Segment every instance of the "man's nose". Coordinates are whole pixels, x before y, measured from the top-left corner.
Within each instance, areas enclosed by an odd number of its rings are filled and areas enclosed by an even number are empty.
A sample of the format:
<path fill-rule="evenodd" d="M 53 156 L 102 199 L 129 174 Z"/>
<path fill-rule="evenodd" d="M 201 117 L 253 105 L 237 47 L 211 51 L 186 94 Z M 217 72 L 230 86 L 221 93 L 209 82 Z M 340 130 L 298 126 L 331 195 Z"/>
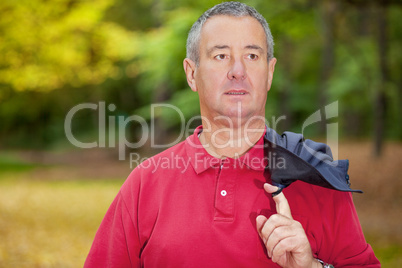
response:
<path fill-rule="evenodd" d="M 227 75 L 229 80 L 234 80 L 232 79 L 239 81 L 244 80 L 247 76 L 246 67 L 244 63 L 241 59 L 233 59 L 231 63 L 230 70 L 229 70 Z"/>

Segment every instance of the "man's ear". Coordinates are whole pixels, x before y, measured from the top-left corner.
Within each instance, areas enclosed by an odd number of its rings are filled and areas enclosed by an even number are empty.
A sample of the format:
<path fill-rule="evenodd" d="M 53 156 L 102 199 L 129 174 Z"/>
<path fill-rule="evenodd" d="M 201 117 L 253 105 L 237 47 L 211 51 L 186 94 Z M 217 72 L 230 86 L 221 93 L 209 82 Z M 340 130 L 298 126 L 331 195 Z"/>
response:
<path fill-rule="evenodd" d="M 188 58 L 185 58 L 183 62 L 183 65 L 187 80 L 188 84 L 190 87 L 192 91 L 196 92 L 197 90 L 197 88 L 195 80 L 195 76 L 196 66 L 195 62 Z"/>
<path fill-rule="evenodd" d="M 272 84 L 274 71 L 276 62 L 277 62 L 277 59 L 275 58 L 273 58 L 269 61 L 268 66 L 268 87 L 267 91 L 269 91 L 271 87 Z"/>

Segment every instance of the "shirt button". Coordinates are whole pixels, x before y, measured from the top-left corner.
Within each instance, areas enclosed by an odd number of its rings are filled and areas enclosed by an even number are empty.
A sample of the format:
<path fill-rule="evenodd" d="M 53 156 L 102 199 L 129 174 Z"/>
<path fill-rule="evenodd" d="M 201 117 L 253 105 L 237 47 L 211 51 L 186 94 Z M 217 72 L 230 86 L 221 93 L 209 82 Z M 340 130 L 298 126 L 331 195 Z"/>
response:
<path fill-rule="evenodd" d="M 227 194 L 226 190 L 222 190 L 221 193 L 222 196 L 226 196 Z"/>

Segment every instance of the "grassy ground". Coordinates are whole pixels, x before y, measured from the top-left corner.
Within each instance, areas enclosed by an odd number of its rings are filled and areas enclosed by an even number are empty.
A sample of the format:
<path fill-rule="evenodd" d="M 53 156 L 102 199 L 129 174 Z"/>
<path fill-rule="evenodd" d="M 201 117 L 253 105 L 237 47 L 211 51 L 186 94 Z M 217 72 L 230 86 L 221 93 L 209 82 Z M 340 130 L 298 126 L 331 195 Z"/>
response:
<path fill-rule="evenodd" d="M 0 267 L 82 267 L 96 231 L 107 209 L 130 170 L 129 162 L 116 161 L 116 155 L 97 151 L 61 153 L 14 152 L 0 153 Z M 369 143 L 350 142 L 343 145 L 338 155 L 342 158 L 349 158 L 352 163 L 350 170 L 353 187 L 363 189 L 366 194 L 353 196 L 367 240 L 371 244 L 384 267 L 402 267 L 402 236 L 400 208 L 402 204 L 400 192 L 402 183 L 399 179 L 402 169 L 402 144 L 388 144 L 384 156 L 379 159 L 371 158 Z"/>
<path fill-rule="evenodd" d="M 103 216 L 123 181 L 109 181 L 105 180 L 93 181 L 31 181 L 24 179 L 15 180 L 11 181 L 3 178 L 0 185 L 0 267 L 82 267 L 93 238 Z"/>

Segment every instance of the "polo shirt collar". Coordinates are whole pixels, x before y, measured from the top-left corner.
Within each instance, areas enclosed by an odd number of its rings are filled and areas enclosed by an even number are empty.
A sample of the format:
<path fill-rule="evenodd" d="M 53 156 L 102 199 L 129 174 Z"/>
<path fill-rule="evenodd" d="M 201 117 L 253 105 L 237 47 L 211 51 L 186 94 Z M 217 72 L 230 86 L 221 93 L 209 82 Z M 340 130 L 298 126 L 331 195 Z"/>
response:
<path fill-rule="evenodd" d="M 259 140 L 247 153 L 240 157 L 235 159 L 231 158 L 221 159 L 211 156 L 205 149 L 201 143 L 199 139 L 199 135 L 202 131 L 202 126 L 200 126 L 195 129 L 194 134 L 188 137 L 185 142 L 186 153 L 190 160 L 190 162 L 194 169 L 197 174 L 199 174 L 208 169 L 212 167 L 219 167 L 223 162 L 227 162 L 232 163 L 235 167 L 237 163 L 237 165 L 242 166 L 246 165 L 249 168 L 258 171 L 263 171 L 267 165 L 268 161 L 264 155 L 264 137 L 266 130 L 266 128 L 263 134 Z"/>

